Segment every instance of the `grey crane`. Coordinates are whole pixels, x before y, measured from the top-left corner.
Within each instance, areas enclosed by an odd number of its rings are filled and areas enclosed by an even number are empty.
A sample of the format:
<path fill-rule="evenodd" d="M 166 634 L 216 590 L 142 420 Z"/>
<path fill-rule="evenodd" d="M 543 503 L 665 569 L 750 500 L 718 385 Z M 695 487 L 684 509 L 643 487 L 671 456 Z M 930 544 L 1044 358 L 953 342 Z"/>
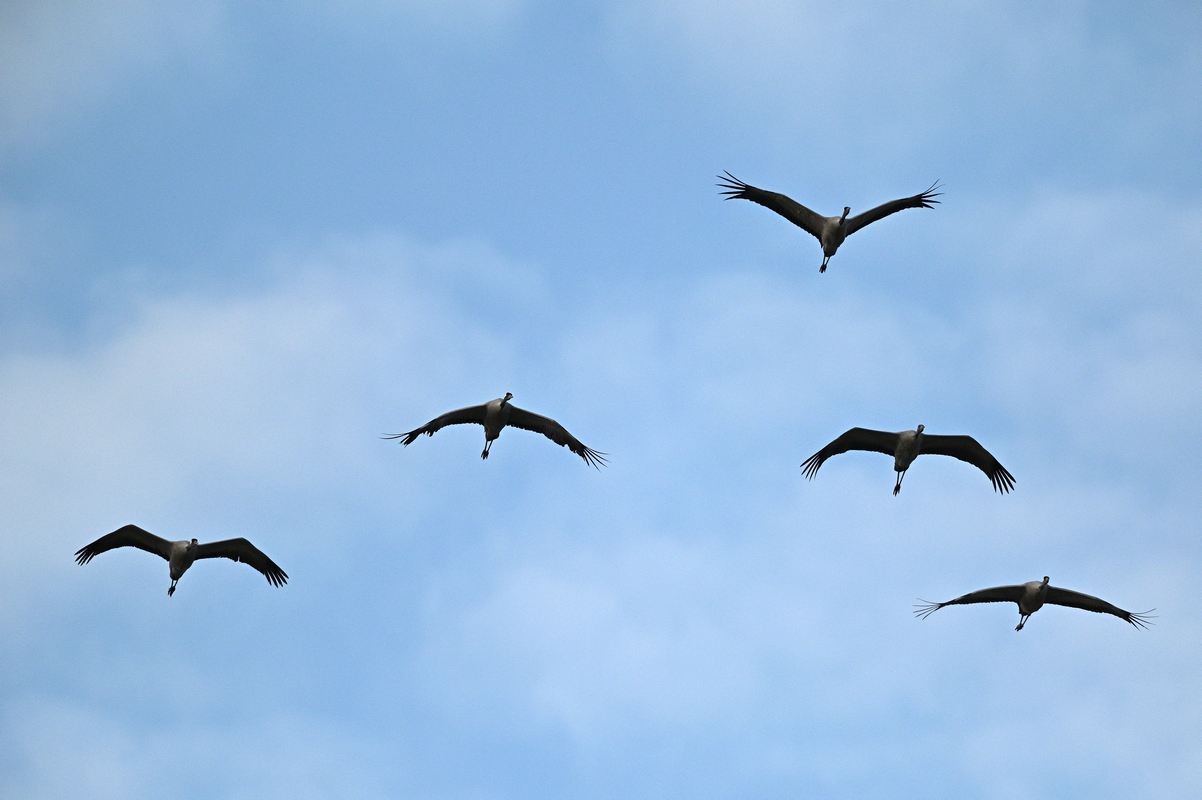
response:
<path fill-rule="evenodd" d="M 171 583 L 167 593 L 169 597 L 173 595 L 178 581 L 197 559 L 224 558 L 245 563 L 264 575 L 270 584 L 279 587 L 288 581 L 288 575 L 265 554 L 243 537 L 200 544 L 197 539 L 172 541 L 160 537 L 132 524 L 128 524 L 81 548 L 75 554 L 76 562 L 81 565 L 89 563 L 96 555 L 120 547 L 130 546 L 158 555 L 168 561 Z"/>
<path fill-rule="evenodd" d="M 912 208 L 932 208 L 941 201 L 934 199 L 943 193 L 935 191 L 939 187 L 937 182 L 923 192 L 909 197 L 889 201 L 850 218 L 850 207 L 844 206 L 842 217 L 824 217 L 783 194 L 757 188 L 736 178 L 729 172 L 717 176 L 722 183 L 717 184 L 727 199 L 746 199 L 761 205 L 779 214 L 818 239 L 823 249 L 824 257 L 819 269 L 820 273 L 825 272 L 829 261 L 847 237 L 864 227 L 887 216 L 902 210 Z"/>
<path fill-rule="evenodd" d="M 409 446 L 423 434 L 430 436 L 445 426 L 472 423 L 483 425 L 485 434 L 485 447 L 481 454 L 482 459 L 488 458 L 492 444 L 507 425 L 520 428 L 542 434 L 555 443 L 567 447 L 595 469 L 606 464 L 606 454 L 587 447 L 554 420 L 514 406 L 510 402 L 513 396 L 511 392 L 506 392 L 505 396 L 480 405 L 467 407 L 445 413 L 422 426 L 406 433 L 385 435 L 381 438 L 392 440 L 400 439 L 403 445 Z"/>
<path fill-rule="evenodd" d="M 1146 628 L 1150 623 L 1152 609 L 1145 612 L 1129 612 L 1096 597 L 1071 590 L 1049 586 L 1049 576 L 1044 576 L 1042 581 L 1032 581 L 1019 585 L 1001 586 L 975 591 L 949 601 L 938 603 L 922 600 L 915 607 L 914 614 L 923 620 L 941 608 L 950 605 L 1001 602 L 1013 602 L 1018 605 L 1020 619 L 1015 631 L 1021 631 L 1031 615 L 1047 604 L 1064 606 L 1113 615 L 1139 628 Z"/>
<path fill-rule="evenodd" d="M 801 466 L 807 479 L 812 479 L 827 458 L 853 450 L 879 452 L 894 456 L 894 468 L 898 476 L 892 493 L 896 496 L 900 491 L 904 474 L 919 454 L 934 454 L 951 456 L 976 466 L 988 476 L 995 490 L 1001 493 L 1009 492 L 1014 487 L 1015 479 L 992 455 L 970 435 L 933 435 L 924 433 L 925 425 L 919 424 L 916 430 L 897 432 L 886 432 L 856 427 L 850 429 L 803 462 Z"/>

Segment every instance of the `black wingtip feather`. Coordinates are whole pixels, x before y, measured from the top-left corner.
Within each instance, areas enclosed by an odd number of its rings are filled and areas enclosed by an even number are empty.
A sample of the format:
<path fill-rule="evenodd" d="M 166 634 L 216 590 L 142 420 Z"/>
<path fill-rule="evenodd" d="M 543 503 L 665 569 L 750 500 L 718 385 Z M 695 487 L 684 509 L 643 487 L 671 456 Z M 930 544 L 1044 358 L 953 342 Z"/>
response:
<path fill-rule="evenodd" d="M 725 176 L 721 175 L 715 176 L 721 181 L 726 182 L 715 184 L 724 191 L 720 192 L 725 195 L 724 199 L 746 199 L 745 193 L 751 186 L 738 179 L 727 171 L 723 171 Z"/>
<path fill-rule="evenodd" d="M 1148 611 L 1142 612 L 1129 612 L 1125 620 L 1138 629 L 1147 629 L 1150 625 L 1154 624 L 1151 620 L 1157 618 L 1151 613 L 1157 609 L 1149 609 Z"/>
<path fill-rule="evenodd" d="M 999 493 L 1005 494 L 1013 490 L 1016 484 L 1014 477 L 1003 467 L 999 465 L 996 471 L 989 476 L 995 490 Z"/>
<path fill-rule="evenodd" d="M 600 451 L 596 451 L 583 445 L 582 450 L 576 452 L 588 465 L 599 471 L 601 466 L 608 466 L 607 457 L 608 454 Z"/>
<path fill-rule="evenodd" d="M 818 456 L 821 454 L 815 454 L 802 463 L 803 474 L 808 480 L 812 480 L 821 466 L 824 460 Z"/>
<path fill-rule="evenodd" d="M 401 440 L 402 445 L 407 446 L 414 442 L 420 436 L 423 431 L 418 430 L 405 433 L 393 434 L 384 434 L 379 437 L 385 440 Z M 430 435 L 433 435 L 433 432 L 426 432 Z"/>
<path fill-rule="evenodd" d="M 914 615 L 918 618 L 924 620 L 936 611 L 943 607 L 945 603 L 937 603 L 924 600 L 918 597 L 919 603 L 914 605 Z"/>

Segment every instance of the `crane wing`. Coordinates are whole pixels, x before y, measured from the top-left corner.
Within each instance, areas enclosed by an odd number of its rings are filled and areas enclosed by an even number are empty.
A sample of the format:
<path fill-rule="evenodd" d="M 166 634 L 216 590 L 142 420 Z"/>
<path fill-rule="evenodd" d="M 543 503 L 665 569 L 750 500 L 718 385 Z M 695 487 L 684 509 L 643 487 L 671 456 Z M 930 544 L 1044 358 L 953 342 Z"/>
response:
<path fill-rule="evenodd" d="M 946 455 L 974 465 L 986 474 L 997 492 L 1006 493 L 1014 489 L 1015 479 L 1000 463 L 1000 462 L 972 437 L 965 435 L 937 435 L 924 433 L 921 442 L 921 453 Z"/>
<path fill-rule="evenodd" d="M 573 436 L 560 424 L 554 420 L 511 405 L 507 425 L 542 434 L 559 445 L 568 447 L 572 452 L 578 455 L 588 464 L 597 468 L 606 464 L 606 454 L 592 449 L 586 446 Z"/>
<path fill-rule="evenodd" d="M 899 438 L 897 433 L 884 432 L 857 427 L 853 427 L 828 444 L 801 464 L 807 478 L 812 479 L 825 460 L 832 456 L 844 453 L 850 450 L 859 450 L 877 452 L 893 455 L 896 451 Z"/>
<path fill-rule="evenodd" d="M 1096 597 L 1071 590 L 1049 586 L 1046 595 L 1045 602 L 1058 605 L 1113 615 L 1130 623 L 1136 627 L 1146 628 L 1150 621 L 1150 613 L 1153 609 L 1146 612 L 1129 612 Z"/>
<path fill-rule="evenodd" d="M 1011 585 L 994 587 L 971 592 L 951 600 L 937 603 L 920 599 L 920 605 L 916 605 L 913 613 L 920 618 L 924 619 L 936 611 L 948 605 L 1000 602 L 1018 602 L 1026 588 L 1022 585 Z"/>
<path fill-rule="evenodd" d="M 120 547 L 131 546 L 160 556 L 167 560 L 170 556 L 170 542 L 132 524 L 128 524 L 99 538 L 75 552 L 76 562 L 81 565 L 86 564 L 98 554 Z"/>
<path fill-rule="evenodd" d="M 487 403 L 448 412 L 430 421 L 421 427 L 405 433 L 384 435 L 380 438 L 392 440 L 401 439 L 403 445 L 407 446 L 415 441 L 423 434 L 430 436 L 444 427 L 451 425 L 471 423 L 484 424 Z"/>
<path fill-rule="evenodd" d="M 939 187 L 937 182 L 927 190 L 913 196 L 887 202 L 860 214 L 848 218 L 845 224 L 845 235 L 848 236 L 860 229 L 887 216 L 902 210 L 912 208 L 931 208 L 942 201 L 934 199 L 943 193 L 935 191 Z"/>
<path fill-rule="evenodd" d="M 195 552 L 195 559 L 217 558 L 222 557 L 247 564 L 264 575 L 270 584 L 277 587 L 287 583 L 288 575 L 265 554 L 246 539 L 242 537 L 197 545 Z"/>
<path fill-rule="evenodd" d="M 726 199 L 745 199 L 761 205 L 777 213 L 817 238 L 821 238 L 821 232 L 825 218 L 783 194 L 760 189 L 743 182 L 726 171 L 724 176 L 717 176 L 723 183 L 716 184 L 723 189 Z"/>

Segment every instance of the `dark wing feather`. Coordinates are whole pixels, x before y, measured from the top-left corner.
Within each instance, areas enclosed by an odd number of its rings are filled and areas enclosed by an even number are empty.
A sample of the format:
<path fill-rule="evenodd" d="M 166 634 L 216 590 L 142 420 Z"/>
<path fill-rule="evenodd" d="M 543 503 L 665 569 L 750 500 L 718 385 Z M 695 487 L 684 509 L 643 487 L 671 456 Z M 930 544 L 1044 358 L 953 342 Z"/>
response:
<path fill-rule="evenodd" d="M 845 224 L 845 235 L 848 236 L 860 229 L 887 216 L 902 210 L 912 208 L 930 208 L 941 202 L 933 198 L 940 196 L 941 192 L 933 191 L 939 188 L 937 182 L 927 190 L 913 196 L 887 202 L 860 214 L 848 218 Z"/>
<path fill-rule="evenodd" d="M 724 176 L 717 176 L 723 183 L 716 184 L 723 189 L 726 199 L 742 199 L 749 200 L 776 212 L 815 237 L 820 237 L 825 218 L 783 194 L 760 189 L 745 183 L 726 172 Z"/>
<path fill-rule="evenodd" d="M 123 546 L 131 546 L 160 556 L 165 559 L 170 559 L 170 542 L 132 524 L 128 524 L 99 538 L 75 552 L 76 562 L 81 565 L 86 564 L 98 554 Z"/>
<path fill-rule="evenodd" d="M 245 563 L 263 574 L 271 585 L 279 587 L 286 583 L 288 578 L 287 574 L 265 554 L 246 539 L 238 538 L 197 545 L 195 558 L 200 559 L 224 557 L 237 562 Z"/>
<path fill-rule="evenodd" d="M 561 424 L 550 418 L 510 405 L 510 412 L 507 425 L 542 434 L 559 445 L 568 447 L 572 452 L 578 455 L 588 464 L 597 468 L 606 464 L 606 454 L 592 449 L 586 446 L 568 432 Z"/>
<path fill-rule="evenodd" d="M 916 605 L 913 613 L 920 618 L 924 619 L 939 609 L 949 605 L 1000 602 L 1018 602 L 1025 590 L 1024 585 L 1012 585 L 993 587 L 968 593 L 952 600 L 936 603 L 919 599 L 922 605 Z"/>
<path fill-rule="evenodd" d="M 965 435 L 935 435 L 923 434 L 920 453 L 944 455 L 953 457 L 976 466 L 987 475 L 996 491 L 1005 494 L 1014 488 L 1015 479 L 1000 463 L 1000 462 L 972 437 Z"/>
<path fill-rule="evenodd" d="M 801 466 L 807 479 L 812 479 L 825 460 L 832 456 L 852 450 L 860 450 L 885 453 L 892 456 L 895 452 L 899 438 L 898 434 L 855 427 L 847 431 L 806 460 Z"/>
<path fill-rule="evenodd" d="M 1094 612 L 1111 614 L 1130 623 L 1136 627 L 1147 627 L 1150 622 L 1150 613 L 1153 609 L 1146 612 L 1129 612 L 1096 597 L 1071 590 L 1049 586 L 1044 602 Z"/>
<path fill-rule="evenodd" d="M 401 439 L 403 445 L 407 446 L 415 441 L 423 434 L 430 436 L 442 428 L 451 425 L 471 423 L 484 424 L 487 403 L 448 412 L 434 419 L 422 426 L 409 432 L 398 434 L 383 435 L 381 438 L 390 440 Z"/>

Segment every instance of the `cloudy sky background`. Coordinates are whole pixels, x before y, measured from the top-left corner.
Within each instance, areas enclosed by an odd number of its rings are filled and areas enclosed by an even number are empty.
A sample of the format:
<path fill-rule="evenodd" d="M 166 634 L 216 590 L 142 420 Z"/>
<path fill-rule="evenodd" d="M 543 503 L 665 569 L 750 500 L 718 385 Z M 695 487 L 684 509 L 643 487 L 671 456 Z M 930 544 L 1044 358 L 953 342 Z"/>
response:
<path fill-rule="evenodd" d="M 861 12 L 829 4 L 753 1 L 721 8 L 679 0 L 562 4 L 523 0 L 297 3 L 288 11 L 128 0 L 120 3 L 6 3 L 0 13 L 0 481 L 0 796 L 113 798 L 942 797 L 1181 797 L 1202 795 L 1202 609 L 1199 605 L 1202 417 L 1202 157 L 1198 6 L 1063 3 L 1039 11 L 968 2 Z M 997 496 L 980 473 L 950 459 L 921 459 L 895 499 L 888 458 L 847 454 L 805 483 L 799 462 L 850 426 L 912 428 L 978 437 L 1018 478 L 1014 494 Z M 945 183 L 944 205 L 892 217 L 852 237 L 821 276 L 818 243 L 762 208 L 720 201 L 713 177 L 721 169 L 834 214 Z M 292 576 L 279 591 L 244 566 L 202 561 L 167 599 L 167 565 L 132 549 L 76 566 L 74 550 L 129 521 L 171 538 L 249 536 Z M 483 463 L 479 428 L 451 428 L 405 449 L 377 438 L 507 391 L 612 457 L 600 474 L 531 433 L 507 431 Z M 918 623 L 910 604 L 1043 576 L 1134 610 L 1157 607 L 1156 627 L 1142 633 L 1111 617 L 1049 607 L 1016 635 L 1014 606 L 952 607 Z"/>

